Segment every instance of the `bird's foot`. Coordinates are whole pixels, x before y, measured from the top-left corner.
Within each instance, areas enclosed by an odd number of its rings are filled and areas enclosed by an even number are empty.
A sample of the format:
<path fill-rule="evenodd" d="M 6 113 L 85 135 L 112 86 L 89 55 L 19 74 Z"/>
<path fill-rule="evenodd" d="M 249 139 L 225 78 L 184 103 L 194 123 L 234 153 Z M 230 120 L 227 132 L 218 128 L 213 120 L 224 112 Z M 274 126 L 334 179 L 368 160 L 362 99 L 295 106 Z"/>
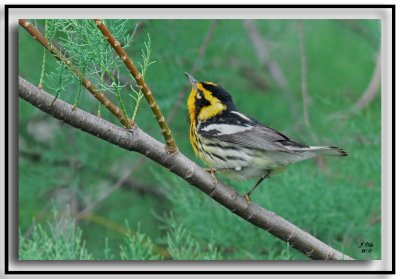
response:
<path fill-rule="evenodd" d="M 211 174 L 211 177 L 212 175 L 214 181 L 214 185 L 215 185 L 219 182 L 218 181 L 215 175 L 216 171 L 216 169 L 212 168 L 204 168 L 204 170 Z"/>
<path fill-rule="evenodd" d="M 248 204 L 252 203 L 252 201 L 249 194 L 247 192 L 243 197 L 247 202 Z"/>

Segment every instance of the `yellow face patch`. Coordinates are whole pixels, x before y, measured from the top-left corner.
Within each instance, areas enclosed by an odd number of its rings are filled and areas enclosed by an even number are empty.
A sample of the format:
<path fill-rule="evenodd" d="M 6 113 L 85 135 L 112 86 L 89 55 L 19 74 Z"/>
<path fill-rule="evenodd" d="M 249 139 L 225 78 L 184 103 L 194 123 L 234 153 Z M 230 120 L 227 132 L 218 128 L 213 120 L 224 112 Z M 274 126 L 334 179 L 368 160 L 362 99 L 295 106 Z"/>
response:
<path fill-rule="evenodd" d="M 213 117 L 217 115 L 226 110 L 226 106 L 217 98 L 213 96 L 212 92 L 205 89 L 200 82 L 196 83 L 196 88 L 192 88 L 191 92 L 188 98 L 187 103 L 191 123 L 197 123 L 197 120 L 204 121 Z M 196 100 L 200 98 L 204 98 L 211 104 L 201 107 L 196 119 Z M 198 90 L 199 90 L 203 93 L 204 97 L 199 95 Z M 209 82 L 205 83 L 213 84 Z"/>
<path fill-rule="evenodd" d="M 219 114 L 225 110 L 226 110 L 226 105 L 225 105 L 217 98 L 213 96 L 211 92 L 207 90 L 199 83 L 198 82 L 197 87 L 203 92 L 205 100 L 209 101 L 210 105 L 202 107 L 198 115 L 198 119 L 203 121 L 211 118 Z"/>

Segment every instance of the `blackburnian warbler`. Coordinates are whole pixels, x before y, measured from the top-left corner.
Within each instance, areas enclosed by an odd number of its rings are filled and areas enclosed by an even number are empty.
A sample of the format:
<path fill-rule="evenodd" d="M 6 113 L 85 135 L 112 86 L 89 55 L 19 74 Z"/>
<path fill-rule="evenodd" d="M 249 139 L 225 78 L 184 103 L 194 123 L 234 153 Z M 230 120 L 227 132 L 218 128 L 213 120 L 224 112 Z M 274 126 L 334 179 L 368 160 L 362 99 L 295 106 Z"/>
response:
<path fill-rule="evenodd" d="M 245 194 L 246 199 L 250 201 L 250 195 L 263 180 L 272 174 L 292 163 L 301 161 L 321 155 L 342 156 L 347 156 L 346 152 L 339 147 L 327 146 L 308 146 L 294 142 L 281 133 L 262 124 L 256 120 L 237 111 L 230 94 L 223 87 L 211 82 L 199 82 L 189 74 L 185 73 L 192 87 L 187 103 L 190 120 L 190 141 L 195 153 L 202 161 L 206 163 L 212 172 L 218 172 L 237 179 L 258 179 L 257 183 Z"/>

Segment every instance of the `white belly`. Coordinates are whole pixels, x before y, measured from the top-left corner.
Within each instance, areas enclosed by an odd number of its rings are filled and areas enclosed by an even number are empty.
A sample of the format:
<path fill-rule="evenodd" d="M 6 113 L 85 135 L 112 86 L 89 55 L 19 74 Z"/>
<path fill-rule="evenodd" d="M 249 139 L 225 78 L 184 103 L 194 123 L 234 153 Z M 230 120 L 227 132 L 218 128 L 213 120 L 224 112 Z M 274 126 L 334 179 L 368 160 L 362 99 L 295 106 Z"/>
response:
<path fill-rule="evenodd" d="M 229 144 L 222 142 L 218 142 L 203 138 L 201 138 L 201 148 L 203 151 L 199 153 L 199 157 L 206 163 L 208 167 L 217 171 L 217 172 L 230 177 L 241 180 L 254 178 L 257 179 L 263 175 L 269 170 L 273 170 L 283 166 L 284 164 L 277 162 L 274 156 L 269 156 L 267 152 L 259 150 L 244 148 L 229 148 Z M 221 147 L 225 147 L 222 152 Z"/>

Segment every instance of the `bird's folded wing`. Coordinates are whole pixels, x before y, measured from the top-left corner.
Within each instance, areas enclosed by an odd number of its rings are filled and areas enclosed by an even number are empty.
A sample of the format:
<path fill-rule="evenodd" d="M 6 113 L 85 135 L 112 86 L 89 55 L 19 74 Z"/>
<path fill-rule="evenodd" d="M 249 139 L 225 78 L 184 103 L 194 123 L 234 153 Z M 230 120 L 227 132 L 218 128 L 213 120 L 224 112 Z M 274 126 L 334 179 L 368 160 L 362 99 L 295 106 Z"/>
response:
<path fill-rule="evenodd" d="M 303 146 L 292 141 L 282 134 L 268 127 L 258 124 L 245 126 L 222 124 L 212 124 L 200 128 L 199 132 L 202 136 L 215 139 L 224 142 L 229 142 L 233 144 L 248 148 L 270 151 L 277 151 L 289 153 L 297 153 L 289 147 L 298 146 Z"/>

